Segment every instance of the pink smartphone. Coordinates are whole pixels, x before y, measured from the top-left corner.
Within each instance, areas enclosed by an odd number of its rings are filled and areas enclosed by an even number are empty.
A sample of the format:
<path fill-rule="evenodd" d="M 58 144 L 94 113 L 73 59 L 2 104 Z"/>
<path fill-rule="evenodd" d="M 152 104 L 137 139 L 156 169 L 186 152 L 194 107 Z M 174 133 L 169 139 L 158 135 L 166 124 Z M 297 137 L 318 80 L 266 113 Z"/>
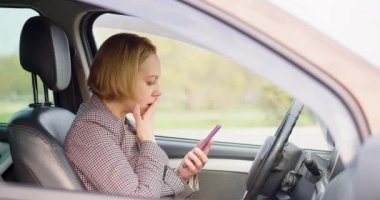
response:
<path fill-rule="evenodd" d="M 209 142 L 213 137 L 220 129 L 222 126 L 219 124 L 217 124 L 214 128 L 209 134 L 202 142 L 197 145 L 197 147 L 201 149 L 201 150 L 205 150 L 204 149 Z"/>
<path fill-rule="evenodd" d="M 220 129 L 222 126 L 219 124 L 217 124 L 213 129 L 203 141 L 196 146 L 202 150 L 204 150 L 204 149 L 209 142 L 213 137 Z M 187 166 L 184 162 L 183 164 L 183 168 L 187 168 Z"/>

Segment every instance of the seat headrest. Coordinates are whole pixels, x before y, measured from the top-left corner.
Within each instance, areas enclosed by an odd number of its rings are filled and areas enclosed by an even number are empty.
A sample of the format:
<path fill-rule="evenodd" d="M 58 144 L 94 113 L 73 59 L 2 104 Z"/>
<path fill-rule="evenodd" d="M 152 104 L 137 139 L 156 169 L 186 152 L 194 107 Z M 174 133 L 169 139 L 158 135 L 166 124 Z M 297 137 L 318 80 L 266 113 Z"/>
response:
<path fill-rule="evenodd" d="M 68 40 L 64 31 L 54 24 L 54 23 L 46 17 L 38 16 L 37 17 L 33 17 L 27 20 L 22 29 L 20 40 L 20 62 L 23 68 L 29 72 L 37 74 L 48 88 L 54 91 L 60 91 L 65 89 L 69 84 L 71 77 L 71 64 Z"/>

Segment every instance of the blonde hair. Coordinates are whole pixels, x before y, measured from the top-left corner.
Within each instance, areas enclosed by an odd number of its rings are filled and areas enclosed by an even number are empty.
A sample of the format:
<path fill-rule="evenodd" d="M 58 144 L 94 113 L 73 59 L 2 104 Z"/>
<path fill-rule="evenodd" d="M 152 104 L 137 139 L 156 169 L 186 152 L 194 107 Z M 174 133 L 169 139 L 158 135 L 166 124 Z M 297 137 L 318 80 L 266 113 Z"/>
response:
<path fill-rule="evenodd" d="M 150 54 L 156 54 L 156 48 L 149 39 L 134 34 L 124 33 L 120 33 L 109 38 L 102 44 L 95 57 L 90 72 L 87 84 L 91 91 L 102 98 L 110 100 L 125 98 L 135 98 L 136 96 L 138 68 Z"/>

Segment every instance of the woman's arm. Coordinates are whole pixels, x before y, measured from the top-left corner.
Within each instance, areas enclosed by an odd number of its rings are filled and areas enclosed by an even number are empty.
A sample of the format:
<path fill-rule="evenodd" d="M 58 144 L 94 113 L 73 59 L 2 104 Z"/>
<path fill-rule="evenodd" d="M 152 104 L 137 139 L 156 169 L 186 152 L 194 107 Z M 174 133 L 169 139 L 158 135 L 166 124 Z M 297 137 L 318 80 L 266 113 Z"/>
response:
<path fill-rule="evenodd" d="M 120 147 L 116 142 L 115 135 L 104 127 L 97 123 L 90 121 L 86 121 L 76 127 L 78 139 L 72 138 L 67 147 L 67 154 L 72 163 L 79 169 L 94 186 L 98 191 L 121 195 L 151 198 L 159 198 L 163 185 L 163 175 L 165 165 L 168 161 L 167 155 L 161 149 L 158 145 L 150 141 L 141 142 L 140 147 L 140 154 L 134 169 L 131 165 Z"/>

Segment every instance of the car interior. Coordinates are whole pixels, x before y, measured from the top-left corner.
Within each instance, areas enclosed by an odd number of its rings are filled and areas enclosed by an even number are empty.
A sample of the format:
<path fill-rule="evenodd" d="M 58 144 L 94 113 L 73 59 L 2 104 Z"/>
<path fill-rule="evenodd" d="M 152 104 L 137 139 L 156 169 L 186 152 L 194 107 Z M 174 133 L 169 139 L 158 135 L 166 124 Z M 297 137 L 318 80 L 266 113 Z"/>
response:
<path fill-rule="evenodd" d="M 21 109 L 11 114 L 9 121 L 0 123 L 0 194 L 0 198 L 23 199 L 26 193 L 40 195 L 41 199 L 47 199 L 53 195 L 58 199 L 119 199 L 115 196 L 92 193 L 87 193 L 64 153 L 63 142 L 80 104 L 90 96 L 86 86 L 86 79 L 91 61 L 97 50 L 97 43 L 91 28 L 98 17 L 104 14 L 125 15 L 102 7 L 81 2 L 57 0 L 53 3 L 47 0 L 34 1 L 20 0 L 0 0 L 1 9 L 22 8 L 34 10 L 39 14 L 26 20 L 20 33 L 19 56 L 20 65 L 27 74 L 33 100 L 23 105 Z M 197 199 L 320 199 L 354 199 L 359 195 L 365 199 L 375 199 L 380 196 L 379 192 L 373 193 L 380 184 L 378 174 L 370 174 L 373 167 L 380 165 L 378 159 L 372 159 L 378 151 L 380 142 L 376 137 L 362 148 L 358 155 L 364 155 L 355 160 L 357 164 L 345 167 L 330 131 L 325 126 L 322 121 L 318 121 L 322 137 L 330 148 L 324 150 L 300 147 L 289 140 L 293 131 L 297 128 L 297 121 L 305 110 L 305 105 L 295 98 L 283 114 L 274 132 L 260 145 L 223 141 L 215 141 L 209 155 L 209 163 L 199 175 L 200 191 L 192 198 Z M 169 155 L 171 166 L 176 167 L 185 155 L 199 140 L 183 137 L 157 136 L 158 144 Z M 371 179 L 373 183 L 359 184 L 372 176 L 378 176 Z M 179 35 L 171 38 L 176 39 L 183 37 Z M 8 73 L 4 69 L 1 73 Z"/>

